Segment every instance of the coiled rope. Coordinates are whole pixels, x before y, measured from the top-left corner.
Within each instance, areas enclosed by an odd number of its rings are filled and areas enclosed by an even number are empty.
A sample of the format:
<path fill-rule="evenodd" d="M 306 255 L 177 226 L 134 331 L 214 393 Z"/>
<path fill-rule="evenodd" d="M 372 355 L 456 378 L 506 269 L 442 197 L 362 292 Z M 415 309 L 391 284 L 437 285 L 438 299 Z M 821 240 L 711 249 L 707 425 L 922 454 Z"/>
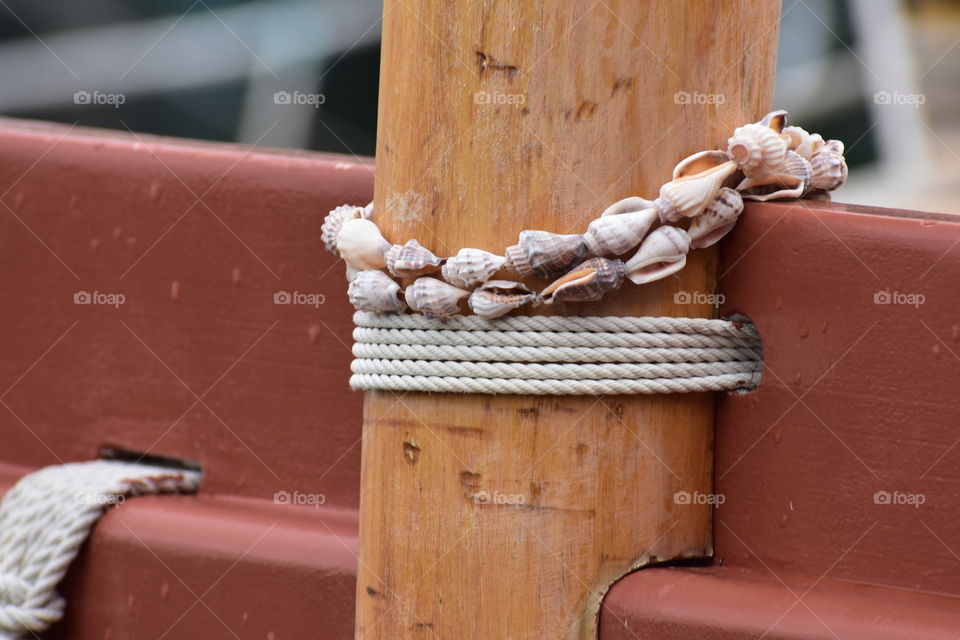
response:
<path fill-rule="evenodd" d="M 605 317 L 513 316 L 491 321 L 472 316 L 437 321 L 420 315 L 356 312 L 351 387 L 358 389 L 468 393 L 557 395 L 641 394 L 753 389 L 759 382 L 762 364 L 761 342 L 754 326 L 745 321 L 658 317 Z"/>
<path fill-rule="evenodd" d="M 63 617 L 65 601 L 55 590 L 92 528 L 107 506 L 121 503 L 126 495 L 152 494 L 196 490 L 200 480 L 200 472 L 189 471 L 115 461 L 100 460 L 47 467 L 22 477 L 0 502 L 0 638 L 11 640 L 35 636 Z"/>

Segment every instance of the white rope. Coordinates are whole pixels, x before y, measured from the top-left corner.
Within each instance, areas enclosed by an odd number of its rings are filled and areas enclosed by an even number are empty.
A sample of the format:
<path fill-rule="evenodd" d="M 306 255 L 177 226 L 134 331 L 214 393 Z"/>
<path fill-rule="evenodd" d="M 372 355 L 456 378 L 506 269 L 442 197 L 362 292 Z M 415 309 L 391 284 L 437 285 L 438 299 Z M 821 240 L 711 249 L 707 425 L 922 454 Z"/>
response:
<path fill-rule="evenodd" d="M 533 316 L 516 316 L 489 321 L 473 316 L 437 320 L 410 314 L 377 314 L 358 312 L 354 317 L 356 325 L 351 384 L 354 388 L 461 393 L 501 393 L 552 395 L 667 393 L 755 388 L 758 383 L 763 360 L 760 339 L 753 324 L 741 321 L 659 317 L 655 318 Z"/>
<path fill-rule="evenodd" d="M 0 638 L 14 640 L 43 631 L 63 616 L 65 601 L 55 590 L 92 528 L 107 506 L 121 503 L 126 495 L 148 494 L 181 491 L 196 491 L 201 473 L 125 462 L 99 460 L 48 467 L 22 477 L 0 502 Z"/>

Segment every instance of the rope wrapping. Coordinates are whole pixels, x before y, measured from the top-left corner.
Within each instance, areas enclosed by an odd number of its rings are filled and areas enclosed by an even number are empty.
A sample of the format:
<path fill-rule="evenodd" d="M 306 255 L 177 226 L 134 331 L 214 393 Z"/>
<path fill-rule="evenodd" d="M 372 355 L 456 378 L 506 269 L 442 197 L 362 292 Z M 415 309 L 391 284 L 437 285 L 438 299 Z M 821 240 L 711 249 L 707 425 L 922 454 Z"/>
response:
<path fill-rule="evenodd" d="M 47 467 L 22 477 L 0 502 L 0 639 L 16 640 L 45 630 L 63 616 L 65 601 L 55 590 L 89 533 L 108 505 L 117 504 L 127 495 L 166 493 L 178 491 L 195 491 L 200 481 L 200 473 L 125 462 L 100 460 Z"/>
<path fill-rule="evenodd" d="M 379 314 L 359 312 L 354 315 L 355 324 L 351 386 L 356 389 L 460 393 L 559 395 L 640 394 L 752 389 L 759 383 L 762 366 L 762 346 L 755 326 L 745 321 L 658 317 L 597 317 L 515 316 L 489 321 L 473 316 L 439 320 L 408 314 Z"/>

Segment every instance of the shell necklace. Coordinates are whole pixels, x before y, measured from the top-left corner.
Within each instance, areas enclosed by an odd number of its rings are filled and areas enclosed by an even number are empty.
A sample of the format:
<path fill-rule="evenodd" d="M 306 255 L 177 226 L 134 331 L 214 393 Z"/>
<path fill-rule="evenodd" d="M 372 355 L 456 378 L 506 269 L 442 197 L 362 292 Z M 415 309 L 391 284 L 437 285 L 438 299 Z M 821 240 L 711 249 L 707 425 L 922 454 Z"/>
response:
<path fill-rule="evenodd" d="M 502 255 L 466 247 L 450 258 L 439 258 L 413 238 L 401 245 L 386 240 L 373 220 L 373 207 L 341 206 L 329 212 L 321 229 L 326 248 L 346 261 L 350 301 L 360 312 L 401 313 L 407 308 L 431 318 L 450 318 L 463 313 L 462 300 L 475 315 L 490 321 L 523 306 L 598 300 L 608 292 L 619 289 L 625 278 L 638 285 L 664 278 L 683 269 L 688 251 L 712 246 L 734 227 L 743 209 L 743 198 L 760 201 L 790 198 L 829 199 L 829 192 L 842 185 L 847 175 L 843 144 L 786 124 L 786 110 L 769 112 L 761 121 L 736 128 L 725 150 L 706 150 L 687 157 L 675 167 L 671 181 L 663 185 L 654 201 L 632 196 L 611 205 L 580 234 L 558 234 L 537 230 L 521 231 L 517 244 L 507 247 Z M 539 293 L 518 281 L 491 278 L 503 269 L 523 278 L 534 276 L 553 281 Z M 415 279 L 403 291 L 397 279 Z M 629 259 L 625 255 L 639 247 Z"/>

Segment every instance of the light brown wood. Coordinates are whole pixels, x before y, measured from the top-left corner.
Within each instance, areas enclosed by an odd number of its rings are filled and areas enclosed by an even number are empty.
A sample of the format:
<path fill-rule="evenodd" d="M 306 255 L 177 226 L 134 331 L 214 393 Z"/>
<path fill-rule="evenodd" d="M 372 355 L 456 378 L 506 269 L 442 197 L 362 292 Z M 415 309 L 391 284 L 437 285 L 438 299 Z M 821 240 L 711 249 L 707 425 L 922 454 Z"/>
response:
<path fill-rule="evenodd" d="M 397 243 L 415 237 L 441 255 L 467 246 L 502 252 L 523 228 L 578 233 L 611 202 L 629 195 L 654 196 L 677 162 L 690 153 L 723 145 L 734 127 L 759 118 L 770 107 L 780 2 L 704 0 L 577 2 L 464 2 L 387 0 L 384 19 L 375 208 L 384 235 Z M 416 638 L 548 640 L 595 638 L 598 607 L 609 586 L 626 572 L 656 560 L 711 555 L 711 507 L 675 503 L 675 491 L 709 493 L 712 480 L 713 396 L 698 395 L 537 398 L 377 393 L 365 398 L 357 638 L 376 640 Z M 638 288 L 629 283 L 602 303 L 558 309 L 571 314 L 711 316 L 711 305 L 675 305 L 676 291 L 711 293 L 715 285 L 715 252 L 695 252 L 679 276 Z"/>

